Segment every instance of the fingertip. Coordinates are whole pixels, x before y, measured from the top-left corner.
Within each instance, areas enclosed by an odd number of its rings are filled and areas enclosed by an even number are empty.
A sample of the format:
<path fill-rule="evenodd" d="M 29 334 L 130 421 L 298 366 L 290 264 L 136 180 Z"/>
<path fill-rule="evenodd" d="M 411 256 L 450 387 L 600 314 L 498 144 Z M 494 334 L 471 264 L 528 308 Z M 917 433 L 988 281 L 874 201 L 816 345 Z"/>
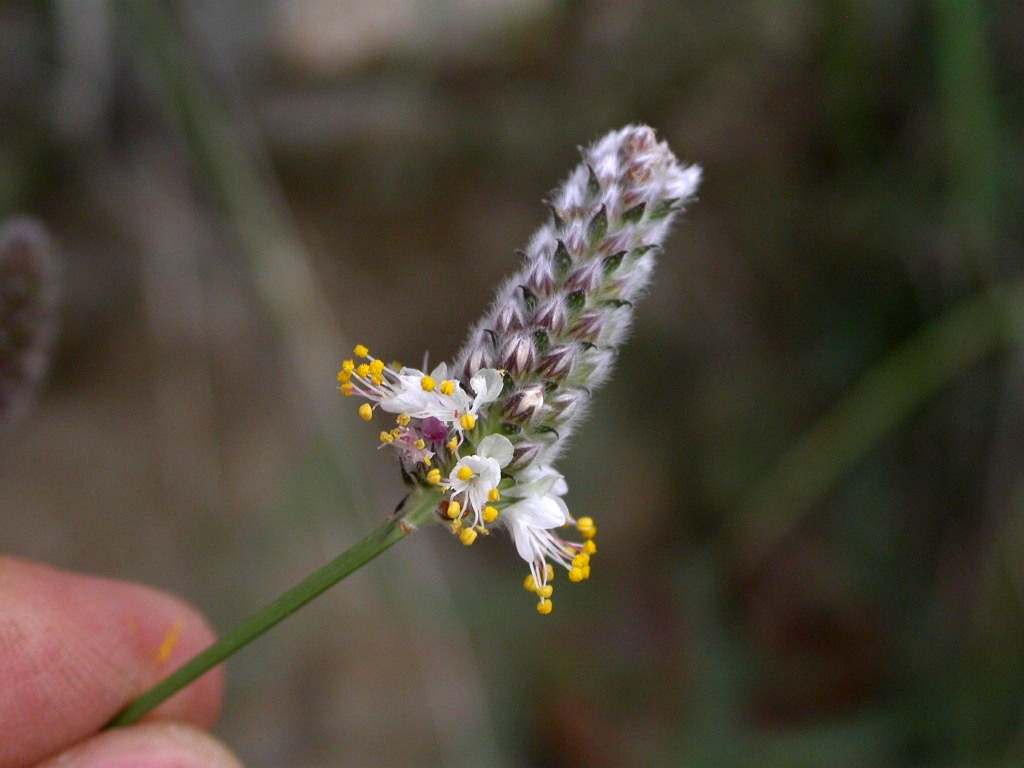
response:
<path fill-rule="evenodd" d="M 193 608 L 172 595 L 135 584 L 65 572 L 14 558 L 0 556 L 0 722 L 6 735 L 0 739 L 0 766 L 27 764 L 104 727 L 127 704 L 209 644 L 214 635 L 204 618 Z M 151 718 L 183 720 L 207 728 L 217 719 L 223 688 L 223 672 L 214 669 L 152 712 Z"/>
<path fill-rule="evenodd" d="M 168 722 L 149 722 L 126 728 L 105 731 L 40 764 L 37 768 L 242 768 L 242 764 L 226 747 L 207 733 L 193 726 Z"/>
<path fill-rule="evenodd" d="M 138 696 L 210 645 L 215 639 L 215 634 L 204 617 L 188 604 L 173 595 L 137 585 L 114 583 L 116 588 L 122 591 L 123 608 L 128 619 L 126 646 L 131 650 L 131 662 L 139 674 L 124 704 Z M 147 718 L 182 720 L 207 728 L 216 722 L 221 706 L 224 683 L 223 667 L 217 667 L 199 678 L 155 709 Z"/>

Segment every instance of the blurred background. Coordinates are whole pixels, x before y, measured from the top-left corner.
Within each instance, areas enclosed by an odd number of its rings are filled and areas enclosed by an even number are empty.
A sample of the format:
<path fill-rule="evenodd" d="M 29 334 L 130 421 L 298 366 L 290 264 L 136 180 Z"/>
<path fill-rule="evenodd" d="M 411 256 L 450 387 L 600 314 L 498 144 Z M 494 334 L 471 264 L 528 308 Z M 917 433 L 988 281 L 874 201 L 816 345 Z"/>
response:
<path fill-rule="evenodd" d="M 146 582 L 186 596 L 223 632 L 370 530 L 404 494 L 395 466 L 335 387 L 337 367 L 358 340 L 387 360 L 449 359 L 546 212 L 541 201 L 578 160 L 577 147 L 629 122 L 650 123 L 682 159 L 706 168 L 700 197 L 675 228 L 618 369 L 561 467 L 570 482 L 569 506 L 600 526 L 593 579 L 557 594 L 555 613 L 541 618 L 520 585 L 526 570 L 505 536 L 462 547 L 439 527 L 402 543 L 233 659 L 220 735 L 251 766 L 1016 766 L 1024 763 L 1024 365 L 1023 347 L 1024 5 L 976 0 L 694 0 L 284 0 L 147 3 L 5 0 L 0 6 L 0 218 L 29 213 L 51 229 L 59 256 L 62 310 L 50 374 L 34 412 L 5 428 L 0 445 L 0 549 L 66 567 Z"/>

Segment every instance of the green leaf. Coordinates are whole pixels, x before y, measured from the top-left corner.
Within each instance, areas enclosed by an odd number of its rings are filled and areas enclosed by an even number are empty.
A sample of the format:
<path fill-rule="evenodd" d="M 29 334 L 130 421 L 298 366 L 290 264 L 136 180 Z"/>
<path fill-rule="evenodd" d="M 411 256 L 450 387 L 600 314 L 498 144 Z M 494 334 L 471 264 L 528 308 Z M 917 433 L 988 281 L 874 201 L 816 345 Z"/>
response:
<path fill-rule="evenodd" d="M 605 206 L 603 205 L 591 220 L 588 226 L 588 238 L 592 248 L 605 237 L 608 227 L 608 220 Z"/>
<path fill-rule="evenodd" d="M 556 275 L 560 281 L 565 277 L 572 264 L 572 259 L 563 241 L 559 238 L 553 258 L 553 264 Z"/>
<path fill-rule="evenodd" d="M 629 224 L 633 224 L 639 222 L 643 217 L 646 206 L 646 203 L 641 203 L 624 212 L 621 217 L 623 222 Z"/>
<path fill-rule="evenodd" d="M 623 259 L 627 252 L 625 251 L 621 251 L 617 253 L 607 257 L 603 261 L 603 271 L 605 276 L 609 276 L 617 270 L 621 264 Z"/>

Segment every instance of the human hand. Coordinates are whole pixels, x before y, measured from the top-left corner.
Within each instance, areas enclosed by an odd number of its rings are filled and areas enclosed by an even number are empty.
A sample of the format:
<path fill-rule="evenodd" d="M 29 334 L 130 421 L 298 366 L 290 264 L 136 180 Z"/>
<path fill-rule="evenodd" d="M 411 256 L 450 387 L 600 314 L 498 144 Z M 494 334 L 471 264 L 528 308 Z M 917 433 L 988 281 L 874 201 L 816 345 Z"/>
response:
<path fill-rule="evenodd" d="M 226 748 L 202 730 L 216 721 L 224 682 L 220 670 L 212 671 L 163 704 L 147 720 L 132 727 L 100 730 L 131 700 L 210 643 L 213 635 L 201 616 L 175 597 L 137 585 L 69 573 L 10 557 L 0 556 L 0 768 L 90 768 L 97 765 L 106 768 L 239 768 L 240 764 Z"/>

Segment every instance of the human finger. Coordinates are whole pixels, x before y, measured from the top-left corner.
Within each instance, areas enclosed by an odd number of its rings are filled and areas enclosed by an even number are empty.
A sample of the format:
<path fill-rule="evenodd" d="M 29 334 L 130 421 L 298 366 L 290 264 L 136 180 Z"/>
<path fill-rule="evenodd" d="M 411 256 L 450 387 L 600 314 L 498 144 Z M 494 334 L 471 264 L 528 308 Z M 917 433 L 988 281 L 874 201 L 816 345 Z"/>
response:
<path fill-rule="evenodd" d="M 211 642 L 213 635 L 203 618 L 192 608 L 171 595 L 134 584 L 70 573 L 11 557 L 0 557 L 0 768 L 30 765 L 104 727 L 126 704 Z M 203 727 L 213 723 L 219 710 L 223 675 L 215 670 L 166 702 L 152 716 L 184 720 Z"/>
<path fill-rule="evenodd" d="M 101 733 L 40 764 L 36 768 L 241 768 L 241 763 L 219 742 L 207 733 L 193 726 L 171 722 L 146 722 L 131 727 L 112 729 Z"/>

